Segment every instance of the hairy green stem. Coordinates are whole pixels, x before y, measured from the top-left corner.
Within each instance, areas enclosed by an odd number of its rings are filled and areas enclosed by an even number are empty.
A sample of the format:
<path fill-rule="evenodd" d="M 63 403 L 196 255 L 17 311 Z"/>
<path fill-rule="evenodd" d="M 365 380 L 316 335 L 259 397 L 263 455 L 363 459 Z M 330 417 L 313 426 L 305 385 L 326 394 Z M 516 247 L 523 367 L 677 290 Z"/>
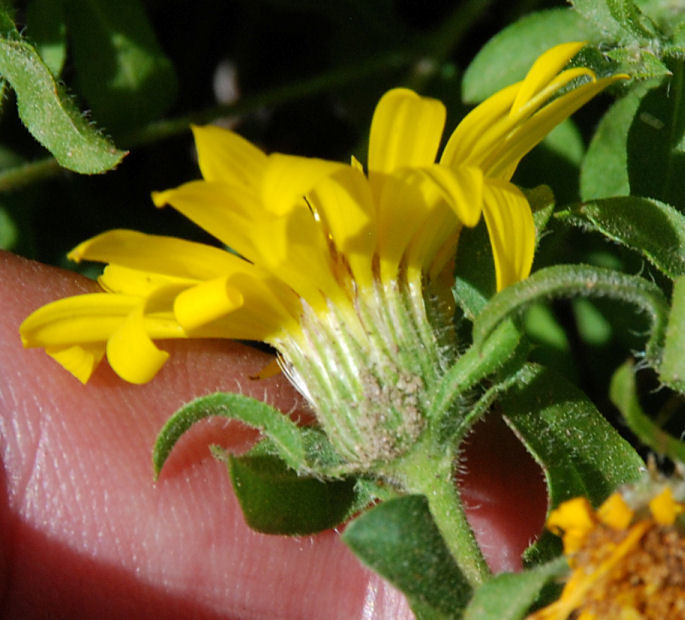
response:
<path fill-rule="evenodd" d="M 442 536 L 447 547 L 469 584 L 475 588 L 485 581 L 491 574 L 484 557 L 466 517 L 465 510 L 458 491 L 454 474 L 454 457 L 448 452 L 437 453 L 431 444 L 424 440 L 411 453 L 392 466 L 391 476 L 398 478 L 408 493 L 421 494 L 427 498 L 432 517 Z"/>

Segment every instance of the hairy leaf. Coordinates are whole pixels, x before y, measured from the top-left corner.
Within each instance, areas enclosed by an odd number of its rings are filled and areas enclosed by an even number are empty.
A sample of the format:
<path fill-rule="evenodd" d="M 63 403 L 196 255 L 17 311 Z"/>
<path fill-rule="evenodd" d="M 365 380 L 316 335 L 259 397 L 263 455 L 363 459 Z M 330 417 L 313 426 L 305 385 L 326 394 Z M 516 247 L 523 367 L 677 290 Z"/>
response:
<path fill-rule="evenodd" d="M 592 201 L 572 206 L 570 210 L 572 222 L 583 227 L 597 230 L 612 240 L 640 253 L 665 274 L 671 278 L 685 274 L 685 216 L 670 206 L 655 200 L 629 196 Z"/>
<path fill-rule="evenodd" d="M 19 36 L 6 12 L 0 9 L 0 24 L 5 25 L 0 40 L 0 75 L 9 82 L 16 94 L 19 117 L 35 139 L 51 152 L 61 166 L 77 172 L 89 174 L 104 172 L 116 166 L 126 153 L 118 150 L 85 120 L 71 101 L 65 94 L 48 67 L 34 48 Z"/>
<path fill-rule="evenodd" d="M 384 502 L 365 513 L 349 524 L 342 536 L 343 540 L 362 561 L 404 592 L 418 618 L 459 618 L 471 594 L 471 589 L 450 554 L 432 518 L 425 497 L 417 495 L 409 495 Z"/>
<path fill-rule="evenodd" d="M 579 265 L 557 265 L 540 270 L 524 280 L 506 288 L 495 296 L 480 313 L 475 323 L 473 332 L 474 346 L 482 346 L 500 322 L 518 314 L 524 310 L 532 303 L 555 298 L 577 296 L 600 296 L 618 300 L 634 305 L 642 312 L 647 314 L 651 322 L 651 333 L 646 345 L 646 360 L 655 367 L 659 366 L 665 332 L 668 310 L 666 299 L 657 285 L 643 278 L 628 275 L 609 269 Z"/>
<path fill-rule="evenodd" d="M 565 500 L 580 495 L 586 496 L 594 504 L 600 503 L 620 484 L 639 479 L 644 468 L 643 462 L 631 447 L 604 418 L 582 392 L 561 376 L 542 367 L 531 364 L 519 374 L 518 383 L 501 398 L 500 403 L 506 421 L 544 470 L 548 488 L 550 508 Z"/>
<path fill-rule="evenodd" d="M 355 479 L 328 481 L 300 476 L 283 461 L 273 456 L 251 456 L 235 457 L 229 454 L 224 454 L 219 457 L 227 462 L 234 489 L 247 524 L 253 529 L 262 533 L 286 535 L 308 535 L 334 527 L 344 520 L 355 500 Z"/>
<path fill-rule="evenodd" d="M 464 614 L 463 620 L 518 620 L 524 617 L 531 606 L 538 598 L 543 587 L 551 581 L 564 575 L 568 570 L 568 565 L 565 558 L 560 558 L 520 573 L 504 573 L 497 575 L 477 589 Z"/>
<path fill-rule="evenodd" d="M 214 394 L 198 398 L 182 407 L 172 415 L 158 434 L 153 451 L 154 474 L 158 475 L 177 441 L 193 424 L 207 417 L 218 416 L 238 420 L 261 431 L 272 441 L 280 456 L 290 468 L 298 470 L 304 467 L 306 458 L 304 442 L 299 427 L 284 414 L 264 402 L 239 394 L 218 392 Z"/>

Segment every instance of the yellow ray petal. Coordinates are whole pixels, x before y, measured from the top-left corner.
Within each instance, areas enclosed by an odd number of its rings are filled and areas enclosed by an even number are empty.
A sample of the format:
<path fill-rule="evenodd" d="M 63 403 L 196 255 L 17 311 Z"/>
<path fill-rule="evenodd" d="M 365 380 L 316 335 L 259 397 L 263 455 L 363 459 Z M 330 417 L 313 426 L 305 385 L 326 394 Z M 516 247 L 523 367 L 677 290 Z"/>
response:
<path fill-rule="evenodd" d="M 109 337 L 120 325 L 123 319 L 137 306 L 144 302 L 141 298 L 107 293 L 94 293 L 57 300 L 38 309 L 25 319 L 20 328 L 20 333 L 24 347 L 62 347 L 106 341 Z M 160 338 L 185 338 L 185 333 L 175 321 L 170 313 L 159 313 L 146 317 L 146 328 L 151 335 Z"/>
<path fill-rule="evenodd" d="M 144 304 L 140 303 L 128 314 L 107 341 L 106 350 L 108 362 L 114 371 L 122 378 L 130 383 L 139 384 L 145 383 L 154 377 L 161 367 L 169 357 L 168 353 L 157 348 L 152 341 L 147 332 L 143 317 Z"/>
<path fill-rule="evenodd" d="M 347 167 L 320 181 L 309 194 L 309 201 L 329 235 L 337 250 L 346 256 L 356 280 L 362 286 L 371 284 L 372 277 L 372 259 L 376 241 L 375 208 L 366 177 L 359 171 L 351 167 Z"/>
<path fill-rule="evenodd" d="M 152 197 L 156 206 L 160 207 L 169 204 L 222 242 L 250 260 L 254 262 L 253 221 L 262 222 L 267 216 L 256 195 L 241 188 L 202 181 L 192 181 L 176 188 L 160 192 L 153 192 Z"/>
<path fill-rule="evenodd" d="M 416 231 L 420 230 L 435 204 L 426 200 L 426 178 L 410 168 L 393 174 L 385 176 L 378 206 L 377 229 L 377 254 L 380 260 L 381 280 L 391 280 L 396 278 L 399 265 L 410 242 Z M 436 193 L 432 185 L 428 187 L 435 198 Z"/>
<path fill-rule="evenodd" d="M 184 330 L 189 331 L 216 320 L 232 312 L 243 304 L 243 296 L 239 291 L 227 284 L 228 276 L 204 282 L 182 292 L 174 300 L 174 315 Z"/>
<path fill-rule="evenodd" d="M 269 156 L 261 187 L 261 199 L 265 209 L 276 215 L 285 215 L 298 204 L 309 191 L 323 179 L 349 167 L 342 163 L 313 158 L 285 155 L 276 153 Z"/>
<path fill-rule="evenodd" d="M 483 188 L 484 208 L 484 215 L 488 230 L 492 248 L 496 273 L 496 282 L 498 291 L 528 276 L 531 269 L 535 245 L 535 227 L 530 207 L 525 197 L 520 190 L 508 182 L 492 179 L 487 180 Z"/>
<path fill-rule="evenodd" d="M 368 167 L 371 178 L 375 173 L 390 173 L 402 167 L 422 167 L 434 163 L 444 127 L 446 112 L 443 104 L 437 100 L 421 97 L 409 89 L 399 88 L 388 91 L 383 95 L 376 107 L 371 124 L 368 159 Z"/>
<path fill-rule="evenodd" d="M 198 283 L 196 279 L 175 278 L 173 277 L 116 265 L 107 265 L 97 281 L 106 292 L 142 298 L 148 298 L 159 291 L 172 287 L 179 291 L 194 285 Z"/>
<path fill-rule="evenodd" d="M 133 269 L 171 276 L 182 279 L 197 280 L 213 279 L 242 268 L 249 263 L 228 252 L 202 243 L 197 243 L 171 237 L 145 234 L 136 231 L 119 229 L 105 232 L 82 243 L 69 253 L 69 258 L 77 262 L 85 260 L 105 262 Z"/>
<path fill-rule="evenodd" d="M 622 75 L 617 75 L 585 84 L 560 97 L 540 110 L 510 134 L 483 162 L 483 166 L 489 176 L 504 178 L 506 173 L 511 170 L 512 164 L 518 161 L 541 141 L 550 131 L 609 85 L 626 77 Z"/>
<path fill-rule="evenodd" d="M 547 85 L 558 72 L 585 46 L 586 42 L 568 42 L 556 46 L 548 50 L 537 58 L 524 79 L 511 109 L 512 115 L 535 94 Z"/>
<path fill-rule="evenodd" d="M 105 352 L 105 346 L 101 343 L 90 345 L 76 345 L 64 347 L 46 347 L 45 352 L 54 359 L 81 382 L 85 384 L 88 380 L 103 357 Z"/>
<path fill-rule="evenodd" d="M 266 165 L 267 157 L 264 153 L 252 144 L 234 132 L 211 125 L 203 126 L 191 125 L 198 154 L 199 166 L 204 179 L 255 190 L 261 184 L 261 176 Z"/>
<path fill-rule="evenodd" d="M 441 165 L 434 165 L 416 171 L 415 173 L 423 178 L 421 184 L 426 200 L 430 204 L 436 200 L 430 195 L 435 190 L 465 226 L 474 227 L 479 221 L 482 209 L 483 179 L 483 174 L 480 169 L 472 166 L 462 166 L 453 170 Z"/>
<path fill-rule="evenodd" d="M 464 117 L 451 135 L 440 158 L 440 163 L 452 168 L 457 168 L 465 163 L 484 134 L 495 122 L 506 116 L 521 87 L 521 81 L 499 91 L 480 104 Z"/>

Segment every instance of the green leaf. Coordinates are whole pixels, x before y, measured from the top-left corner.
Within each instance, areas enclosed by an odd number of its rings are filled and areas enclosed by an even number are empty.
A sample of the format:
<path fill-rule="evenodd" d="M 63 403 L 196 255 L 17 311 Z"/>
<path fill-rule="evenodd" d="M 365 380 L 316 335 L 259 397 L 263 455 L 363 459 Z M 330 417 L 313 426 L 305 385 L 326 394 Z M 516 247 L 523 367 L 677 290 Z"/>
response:
<path fill-rule="evenodd" d="M 27 4 L 26 13 L 27 35 L 35 46 L 42 59 L 54 76 L 59 76 L 63 68 L 67 53 L 66 34 L 66 26 L 64 14 L 63 0 L 32 0 Z"/>
<path fill-rule="evenodd" d="M 610 386 L 610 397 L 612 401 L 622 414 L 626 423 L 639 439 L 660 455 L 665 455 L 677 461 L 685 462 L 685 444 L 668 434 L 655 424 L 643 411 L 638 399 L 635 382 L 635 373 L 632 361 L 628 360 L 613 375 Z"/>
<path fill-rule="evenodd" d="M 628 275 L 608 269 L 581 265 L 558 265 L 543 269 L 533 274 L 527 279 L 510 286 L 497 294 L 483 309 L 475 322 L 473 331 L 474 347 L 483 346 L 489 336 L 500 322 L 520 313 L 534 302 L 557 298 L 577 296 L 594 296 L 607 297 L 635 305 L 641 311 L 647 314 L 651 322 L 651 333 L 646 345 L 646 360 L 655 367 L 659 366 L 668 313 L 668 305 L 663 294 L 657 285 L 643 278 Z"/>
<path fill-rule="evenodd" d="M 572 206 L 569 210 L 571 222 L 582 227 L 598 231 L 610 239 L 638 252 L 670 278 L 685 274 L 685 216 L 670 206 L 655 200 L 629 196 L 592 201 Z"/>
<path fill-rule="evenodd" d="M 543 587 L 553 580 L 561 577 L 568 572 L 568 565 L 565 558 L 558 558 L 548 563 L 520 573 L 504 573 L 497 575 L 476 590 L 463 616 L 463 620 L 518 620 L 524 617 L 533 603 L 537 600 Z"/>
<path fill-rule="evenodd" d="M 247 524 L 253 529 L 262 533 L 285 535 L 306 535 L 330 529 L 343 522 L 355 500 L 355 479 L 324 481 L 310 477 L 301 477 L 281 460 L 272 456 L 249 456 L 235 457 L 227 453 L 219 457 L 226 461 L 233 486 Z"/>
<path fill-rule="evenodd" d="M 20 37 L 6 12 L 0 9 L 0 25 L 11 25 L 11 28 L 4 28 L 0 37 L 0 75 L 8 81 L 16 94 L 19 116 L 33 137 L 52 153 L 60 165 L 73 171 L 87 174 L 100 173 L 115 167 L 126 153 L 115 148 L 113 144 L 100 135 L 82 116 L 67 96 L 35 49 Z"/>
<path fill-rule="evenodd" d="M 570 9 L 558 8 L 530 14 L 505 28 L 486 43 L 473 60 L 464 74 L 462 85 L 462 96 L 465 103 L 478 103 L 495 92 L 523 78 L 539 55 L 555 45 L 565 41 L 584 40 L 593 38 L 593 31 L 579 15 Z"/>
<path fill-rule="evenodd" d="M 681 277 L 674 280 L 670 312 L 667 325 L 663 356 L 661 364 L 658 370 L 660 378 L 665 384 L 685 394 L 685 357 L 683 353 L 685 349 L 685 277 Z M 685 459 L 681 460 L 685 463 Z"/>
<path fill-rule="evenodd" d="M 560 375 L 542 367 L 530 364 L 518 376 L 518 383 L 499 400 L 505 420 L 543 469 L 547 482 L 550 508 L 565 500 L 580 495 L 586 496 L 595 505 L 604 500 L 618 485 L 641 478 L 644 463 L 631 447 L 602 416 L 584 394 Z"/>
<path fill-rule="evenodd" d="M 580 192 L 582 200 L 588 200 L 613 196 L 627 195 L 631 192 L 627 167 L 628 163 L 627 144 L 628 134 L 642 98 L 647 92 L 642 89 L 636 89 L 614 103 L 601 120 L 591 141 L 581 167 Z"/>
<path fill-rule="evenodd" d="M 673 77 L 660 88 L 651 90 L 642 98 L 629 132 L 627 144 L 628 151 L 628 169 L 631 193 L 635 195 L 652 197 L 673 205 L 680 211 L 685 211 L 685 104 L 685 68 L 682 60 L 673 65 Z"/>
<path fill-rule="evenodd" d="M 342 539 L 364 563 L 404 592 L 418 618 L 459 618 L 471 594 L 471 589 L 450 554 L 430 514 L 426 497 L 417 495 L 410 495 L 384 502 L 358 517 L 347 526 Z"/>
<path fill-rule="evenodd" d="M 239 394 L 220 392 L 198 398 L 182 407 L 172 415 L 158 434 L 153 451 L 153 462 L 155 475 L 159 474 L 171 451 L 181 436 L 195 423 L 207 417 L 219 416 L 238 420 L 261 431 L 272 441 L 280 456 L 288 466 L 296 470 L 304 468 L 306 459 L 304 442 L 299 427 L 284 414 L 264 402 Z"/>
<path fill-rule="evenodd" d="M 177 83 L 173 66 L 160 47 L 139 0 L 70 0 L 67 4 L 67 21 L 79 88 L 92 108 L 96 118 L 115 133 L 140 126 L 157 118 L 168 109 L 176 93 Z"/>

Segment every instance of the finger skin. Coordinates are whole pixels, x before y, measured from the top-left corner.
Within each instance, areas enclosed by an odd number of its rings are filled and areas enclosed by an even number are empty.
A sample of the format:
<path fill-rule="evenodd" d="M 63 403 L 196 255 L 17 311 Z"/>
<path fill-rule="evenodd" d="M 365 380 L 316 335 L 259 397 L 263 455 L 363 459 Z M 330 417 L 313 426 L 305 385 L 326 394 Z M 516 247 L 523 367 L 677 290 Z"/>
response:
<path fill-rule="evenodd" d="M 361 566 L 333 531 L 310 537 L 289 538 L 257 534 L 245 526 L 223 465 L 211 459 L 206 445 L 216 442 L 232 450 L 245 450 L 256 434 L 237 423 L 214 419 L 200 423 L 179 442 L 158 482 L 153 482 L 150 455 L 155 436 L 168 416 L 189 399 L 219 390 L 239 392 L 265 400 L 286 412 L 306 414 L 303 402 L 282 376 L 260 381 L 249 380 L 268 360 L 267 356 L 237 343 L 212 341 L 165 342 L 160 345 L 173 353 L 155 380 L 143 386 L 125 385 L 103 362 L 85 387 L 39 350 L 23 350 L 17 334 L 18 324 L 36 307 L 60 297 L 94 289 L 92 281 L 4 253 L 0 255 L 0 288 L 3 292 L 0 319 L 0 443 L 2 490 L 0 497 L 2 616 L 10 618 L 132 617 L 199 618 L 411 618 L 402 595 Z M 538 530 L 544 516 L 544 497 L 539 470 L 525 470 L 521 480 L 501 482 L 492 455 L 481 457 L 482 447 L 474 437 L 462 484 L 472 520 L 494 568 L 513 568 L 524 545 Z M 519 488 L 519 497 L 533 493 L 536 519 L 511 520 L 511 488 Z M 499 432 L 496 453 L 509 452 L 512 437 Z"/>

